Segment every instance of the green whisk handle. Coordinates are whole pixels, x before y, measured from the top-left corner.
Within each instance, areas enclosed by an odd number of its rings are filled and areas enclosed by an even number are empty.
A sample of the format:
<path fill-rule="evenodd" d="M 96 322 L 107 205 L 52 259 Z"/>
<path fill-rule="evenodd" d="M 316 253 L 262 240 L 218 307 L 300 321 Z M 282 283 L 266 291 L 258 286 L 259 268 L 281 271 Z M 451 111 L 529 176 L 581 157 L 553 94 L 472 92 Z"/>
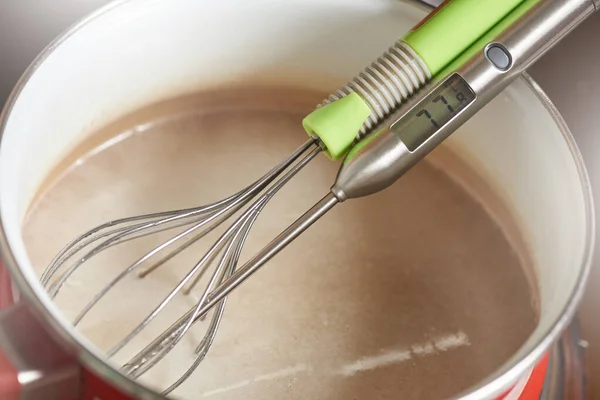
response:
<path fill-rule="evenodd" d="M 343 87 L 333 93 L 310 114 L 303 121 L 304 128 L 308 134 L 319 138 L 328 157 L 332 159 L 340 159 L 354 143 L 369 134 L 407 99 L 424 86 L 438 73 L 524 0 L 449 0 L 442 4 Z"/>

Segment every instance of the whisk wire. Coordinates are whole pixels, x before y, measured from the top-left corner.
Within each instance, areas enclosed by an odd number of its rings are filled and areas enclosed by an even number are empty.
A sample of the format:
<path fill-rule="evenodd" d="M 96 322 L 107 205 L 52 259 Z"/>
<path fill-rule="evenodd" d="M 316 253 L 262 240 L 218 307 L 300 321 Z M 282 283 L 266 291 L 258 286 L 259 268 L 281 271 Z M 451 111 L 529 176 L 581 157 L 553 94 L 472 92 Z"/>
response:
<path fill-rule="evenodd" d="M 163 227 L 156 226 L 158 222 L 167 223 L 173 221 L 168 217 L 179 216 L 174 220 L 184 219 L 190 216 L 209 212 L 213 209 L 221 206 L 232 201 L 242 193 L 248 191 L 250 186 L 229 197 L 208 205 L 185 209 L 147 214 L 124 218 L 108 222 L 90 230 L 69 243 L 55 256 L 41 276 L 40 281 L 45 286 L 61 266 L 78 252 L 92 243 L 104 237 L 142 227 L 147 227 L 150 229 L 146 232 L 129 235 L 119 241 L 115 241 L 111 245 L 120 243 L 165 230 L 172 229 L 190 223 L 186 221 L 180 224 Z M 147 220 L 140 223 L 123 227 L 117 226 L 140 220 Z M 117 228 L 104 232 L 101 231 L 115 226 Z"/>
<path fill-rule="evenodd" d="M 155 352 L 155 356 L 145 364 L 144 368 L 138 368 L 138 377 L 158 362 L 172 349 L 176 346 L 189 330 L 196 319 L 198 311 L 212 288 L 218 282 L 223 280 L 227 267 L 231 268 L 231 259 L 232 251 L 237 247 L 241 248 L 243 244 L 238 242 L 238 238 L 242 236 L 245 230 L 249 231 L 251 225 L 255 217 L 245 221 L 242 227 L 231 237 L 221 258 L 211 277 L 207 286 L 196 306 L 193 313 L 183 326 L 175 337 L 164 346 Z M 247 229 L 243 228 L 247 225 Z M 209 331 L 207 334 L 211 334 Z"/>
<path fill-rule="evenodd" d="M 225 309 L 226 294 L 217 300 L 213 297 L 223 285 L 238 275 L 236 270 L 242 250 L 251 229 L 260 214 L 275 194 L 322 150 L 320 142 L 316 138 L 311 138 L 289 156 L 252 184 L 225 199 L 203 206 L 164 212 L 153 213 L 118 219 L 93 228 L 69 243 L 55 256 L 41 276 L 41 281 L 52 298 L 57 296 L 67 281 L 81 266 L 108 248 L 156 233 L 186 227 L 181 231 L 147 252 L 121 271 L 90 300 L 75 317 L 73 324 L 77 326 L 101 299 L 124 278 L 159 254 L 167 253 L 138 273 L 142 279 L 175 257 L 253 201 L 233 222 L 210 248 L 179 282 L 177 286 L 126 336 L 106 353 L 111 358 L 126 346 L 161 313 L 179 292 L 186 294 L 193 290 L 214 260 L 220 258 L 196 304 L 166 330 L 122 367 L 122 371 L 133 378 L 141 376 L 166 356 L 185 336 L 197 321 L 204 318 L 210 309 L 215 308 L 204 336 L 195 350 L 195 359 L 184 374 L 162 393 L 170 393 L 188 379 L 205 357 L 213 343 Z M 176 248 L 166 251 L 176 243 Z"/>
<path fill-rule="evenodd" d="M 246 203 L 267 186 L 301 155 L 309 148 L 317 143 L 314 138 L 310 138 L 287 158 L 282 161 L 261 178 L 246 188 L 222 200 L 204 206 L 172 211 L 154 213 L 118 219 L 101 225 L 85 233 L 69 243 L 55 256 L 41 276 L 40 281 L 46 288 L 53 277 L 67 260 L 92 243 L 102 238 L 115 234 L 117 235 L 107 240 L 82 257 L 64 273 L 50 286 L 49 293 L 54 298 L 66 280 L 86 261 L 100 252 L 114 245 L 162 231 L 189 224 L 190 220 L 176 225 L 162 226 L 171 222 L 208 213 L 219 208 L 226 207 L 231 203 Z M 131 226 L 120 227 L 101 233 L 105 229 L 142 220 L 147 221 Z"/>
<path fill-rule="evenodd" d="M 266 203 L 273 195 L 278 190 L 286 183 L 301 169 L 321 151 L 320 147 L 316 146 L 312 151 L 292 167 L 277 181 L 273 185 L 267 192 L 239 217 L 235 221 L 221 236 L 198 262 L 184 277 L 177 285 L 150 314 L 146 317 L 121 341 L 108 352 L 109 356 L 113 356 L 125 346 L 145 328 L 172 300 L 184 287 L 188 281 L 202 270 L 208 266 L 210 262 L 227 242 L 231 235 L 235 234 L 236 230 L 243 225 L 246 219 L 252 213 L 259 212 L 262 208 L 261 204 Z M 300 148 L 303 150 L 294 152 L 297 158 L 310 148 L 310 144 L 315 142 L 311 141 Z M 293 161 L 285 164 L 290 165 Z M 171 243 L 166 242 L 167 245 Z"/>
<path fill-rule="evenodd" d="M 255 220 L 271 198 L 294 176 L 318 154 L 322 149 L 318 146 L 293 166 L 280 178 L 258 199 L 250 206 L 217 241 L 203 258 L 186 276 L 175 289 L 157 308 L 164 307 L 181 288 L 190 277 L 195 274 L 195 270 L 199 264 L 204 262 L 207 256 L 218 246 L 222 246 L 223 241 L 239 227 L 238 231 L 242 231 L 244 226 L 248 225 L 246 231 L 249 231 Z M 200 303 L 184 316 L 189 320 L 182 325 L 188 328 L 182 328 L 181 319 L 164 332 L 159 338 L 128 362 L 130 366 L 138 371 L 146 370 L 161 360 L 171 348 L 170 344 L 174 341 L 179 341 L 187 331 L 193 322 L 197 321 L 206 311 L 200 312 L 209 295 L 211 285 L 203 294 Z M 150 318 L 154 317 L 152 312 L 139 326 L 143 325 Z M 191 287 L 198 281 L 197 277 Z M 143 362 L 143 367 L 138 365 Z M 243 246 L 243 240 L 239 247 Z"/>

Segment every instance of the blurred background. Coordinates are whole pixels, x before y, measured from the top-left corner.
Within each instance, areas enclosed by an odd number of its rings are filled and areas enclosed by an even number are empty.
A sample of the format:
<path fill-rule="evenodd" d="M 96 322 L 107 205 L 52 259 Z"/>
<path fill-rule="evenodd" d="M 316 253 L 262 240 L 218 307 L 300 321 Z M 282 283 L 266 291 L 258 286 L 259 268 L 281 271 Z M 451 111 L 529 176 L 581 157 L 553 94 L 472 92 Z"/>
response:
<path fill-rule="evenodd" d="M 562 114 L 576 139 L 587 166 L 596 196 L 596 210 L 600 209 L 600 142 L 600 14 L 596 14 L 553 49 L 531 68 L 530 73 L 544 89 Z M 84 15 L 109 2 L 108 0 L 0 0 L 0 109 L 24 70 L 40 51 L 57 35 Z M 600 305 L 600 251 L 596 251 L 594 270 L 579 314 L 587 349 L 589 371 L 590 399 L 600 399 L 600 380 L 593 379 L 600 376 L 600 310 L 596 310 Z M 435 0 L 426 0 L 432 5 L 440 2 Z"/>

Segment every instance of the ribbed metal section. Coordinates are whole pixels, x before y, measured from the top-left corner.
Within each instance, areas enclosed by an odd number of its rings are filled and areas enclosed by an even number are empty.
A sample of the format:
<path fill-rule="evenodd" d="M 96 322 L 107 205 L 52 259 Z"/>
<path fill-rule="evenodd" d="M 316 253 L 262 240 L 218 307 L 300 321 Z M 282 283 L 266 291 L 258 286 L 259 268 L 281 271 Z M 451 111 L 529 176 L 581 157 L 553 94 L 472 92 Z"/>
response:
<path fill-rule="evenodd" d="M 407 45 L 399 40 L 375 61 L 342 88 L 329 96 L 320 106 L 333 102 L 353 92 L 359 94 L 368 104 L 371 110 L 371 114 L 360 130 L 358 138 L 363 137 L 381 122 L 412 94 L 423 86 L 431 79 L 431 75 L 427 67 L 417 54 Z"/>

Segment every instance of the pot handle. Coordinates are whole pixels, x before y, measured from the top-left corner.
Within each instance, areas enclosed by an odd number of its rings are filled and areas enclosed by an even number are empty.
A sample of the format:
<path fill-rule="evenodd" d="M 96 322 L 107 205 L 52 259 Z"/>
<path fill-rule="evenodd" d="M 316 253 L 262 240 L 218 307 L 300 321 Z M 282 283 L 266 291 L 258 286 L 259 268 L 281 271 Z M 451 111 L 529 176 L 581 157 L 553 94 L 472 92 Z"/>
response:
<path fill-rule="evenodd" d="M 18 371 L 4 353 L 0 350 L 0 398 L 8 400 L 18 400 L 20 396 L 20 387 L 18 375 Z M 13 296 L 9 273 L 4 266 L 0 263 L 0 309 L 5 309 L 11 306 L 13 302 Z"/>
<path fill-rule="evenodd" d="M 20 386 L 18 372 L 7 357 L 2 353 L 0 351 L 0 398 L 7 400 L 19 400 L 20 396 Z"/>
<path fill-rule="evenodd" d="M 74 359 L 63 350 L 50 336 L 33 313 L 28 305 L 23 301 L 13 304 L 13 297 L 10 276 L 0 260 L 0 400 L 75 400 L 79 398 L 80 390 L 80 369 Z"/>

